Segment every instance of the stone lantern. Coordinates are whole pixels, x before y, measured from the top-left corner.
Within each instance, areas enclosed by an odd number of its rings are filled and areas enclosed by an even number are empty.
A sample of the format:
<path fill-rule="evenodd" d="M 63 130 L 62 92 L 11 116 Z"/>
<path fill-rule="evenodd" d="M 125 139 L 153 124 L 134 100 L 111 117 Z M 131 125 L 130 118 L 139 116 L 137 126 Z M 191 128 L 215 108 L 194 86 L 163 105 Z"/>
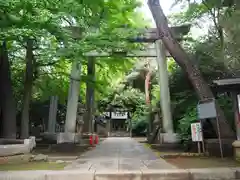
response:
<path fill-rule="evenodd" d="M 85 106 L 83 104 L 79 103 L 78 104 L 77 118 L 76 123 L 76 133 L 80 135 L 82 134 L 83 127 L 84 123 L 83 116 L 86 110 Z"/>

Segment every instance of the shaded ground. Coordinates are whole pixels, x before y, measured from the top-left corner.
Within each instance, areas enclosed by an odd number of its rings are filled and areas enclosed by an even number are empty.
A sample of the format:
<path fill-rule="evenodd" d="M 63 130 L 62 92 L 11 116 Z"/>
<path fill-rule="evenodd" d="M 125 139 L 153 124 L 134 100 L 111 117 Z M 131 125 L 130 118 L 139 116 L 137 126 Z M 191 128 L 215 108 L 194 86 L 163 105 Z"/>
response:
<path fill-rule="evenodd" d="M 177 167 L 178 168 L 182 169 L 201 168 L 209 168 L 228 167 L 240 167 L 240 162 L 236 161 L 232 158 L 226 158 L 222 159 L 217 157 L 205 157 L 200 154 L 196 153 L 187 153 L 182 151 L 181 149 L 177 150 L 165 151 L 167 150 L 161 151 L 161 148 L 160 148 L 156 146 L 152 146 L 148 144 L 145 144 L 145 146 L 153 150 L 157 156 L 162 158 L 167 162 Z"/>
<path fill-rule="evenodd" d="M 85 153 L 78 159 L 68 166 L 67 165 L 66 169 L 75 169 L 96 170 L 131 170 L 154 169 L 175 169 L 176 167 L 168 163 L 160 157 L 150 149 L 141 144 L 132 138 L 124 137 L 112 137 L 107 139 L 98 145 L 92 150 Z"/>
<path fill-rule="evenodd" d="M 15 171 L 26 170 L 63 170 L 66 165 L 66 163 L 62 163 L 48 162 L 13 162 L 15 163 L 11 162 L 13 163 L 8 163 L 0 164 L 0 171 L 6 171 L 11 170 Z"/>
<path fill-rule="evenodd" d="M 22 155 L 5 158 L 0 156 L 0 171 L 9 170 L 57 170 L 68 169 L 91 170 L 134 170 L 155 169 L 172 169 L 179 168 L 183 169 L 190 168 L 202 168 L 225 167 L 240 167 L 240 163 L 232 159 L 226 159 L 207 157 L 199 157 L 193 154 L 193 157 L 182 157 L 183 153 L 181 151 L 177 152 L 177 151 L 170 152 L 157 150 L 153 150 L 148 144 L 140 143 L 143 139 L 122 138 L 116 137 L 118 138 L 108 138 L 95 147 L 94 148 L 84 147 L 80 147 L 74 148 L 67 145 L 55 148 L 37 148 L 34 152 L 34 154 L 47 154 L 50 162 L 30 162 L 28 161 L 31 154 L 27 155 Z M 192 153 L 184 153 L 186 155 L 191 156 Z M 62 162 L 58 163 L 60 159 Z"/>
<path fill-rule="evenodd" d="M 32 156 L 31 154 L 28 154 L 24 155 L 20 155 L 4 157 L 0 157 L 0 171 L 13 170 L 62 170 L 67 164 L 67 162 L 61 161 L 61 163 L 55 161 L 57 160 L 51 161 L 49 157 L 49 162 L 41 161 L 35 161 L 31 162 L 29 161 Z"/>
<path fill-rule="evenodd" d="M 133 137 L 133 139 L 140 143 L 146 143 L 147 142 L 147 138 L 145 137 Z"/>
<path fill-rule="evenodd" d="M 240 162 L 238 162 L 232 159 L 226 158 L 225 158 L 222 160 L 221 158 L 205 157 L 176 157 L 174 158 L 164 158 L 167 162 L 177 167 L 182 169 L 195 168 L 206 168 L 225 167 L 240 167 Z"/>
<path fill-rule="evenodd" d="M 88 145 L 78 145 L 70 143 L 64 143 L 62 144 L 54 144 L 50 145 L 46 144 L 41 144 L 37 145 L 37 146 L 32 153 L 35 154 L 44 154 L 52 156 L 80 156 L 82 153 L 87 151 L 93 148 Z"/>
<path fill-rule="evenodd" d="M 41 147 L 37 147 L 31 154 L 19 155 L 4 157 L 0 157 L 0 171 L 11 170 L 63 170 L 65 166 L 75 160 L 83 153 L 87 151 L 92 148 L 85 146 L 71 146 L 64 144 L 66 145 L 55 147 L 51 147 L 45 146 Z M 41 154 L 47 155 L 48 162 L 38 161 L 34 162 L 30 162 L 31 157 L 33 157 L 33 155 L 38 155 Z"/>

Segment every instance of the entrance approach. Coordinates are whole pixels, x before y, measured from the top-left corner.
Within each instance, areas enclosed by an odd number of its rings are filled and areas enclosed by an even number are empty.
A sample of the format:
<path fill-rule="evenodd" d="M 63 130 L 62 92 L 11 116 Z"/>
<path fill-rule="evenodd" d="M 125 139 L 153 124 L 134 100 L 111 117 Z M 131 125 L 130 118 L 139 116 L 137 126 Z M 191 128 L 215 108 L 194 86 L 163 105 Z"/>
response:
<path fill-rule="evenodd" d="M 161 107 L 163 115 L 163 129 L 166 136 L 166 141 L 173 142 L 176 140 L 176 136 L 174 133 L 171 113 L 170 100 L 169 88 L 167 67 L 166 58 L 169 54 L 165 49 L 160 39 L 156 28 L 149 29 L 139 29 L 140 34 L 137 38 L 133 37 L 130 41 L 134 43 L 146 43 L 145 49 L 136 51 L 126 52 L 121 52 L 123 55 L 123 57 L 139 57 L 152 58 L 156 60 L 158 65 L 158 71 L 160 78 L 159 82 L 160 86 L 161 98 Z M 57 139 L 64 139 L 65 137 L 68 142 L 74 142 L 75 136 L 77 107 L 80 88 L 80 82 L 81 66 L 80 61 L 73 61 L 72 66 L 68 98 L 66 119 L 65 126 L 65 132 L 58 135 L 62 137 Z M 84 123 L 84 131 L 93 132 L 93 118 L 94 96 L 94 88 L 89 84 L 87 84 L 87 96 L 86 103 L 88 118 Z M 84 54 L 88 59 L 88 73 L 94 80 L 95 72 L 95 59 L 101 57 L 109 57 L 115 54 L 112 52 L 102 52 L 92 51 Z M 176 38 L 180 41 L 184 35 L 185 35 L 189 32 L 190 26 L 182 26 L 178 27 L 171 27 L 172 32 Z M 74 35 L 76 39 L 80 37 Z M 73 29 L 76 30 L 76 27 Z"/>

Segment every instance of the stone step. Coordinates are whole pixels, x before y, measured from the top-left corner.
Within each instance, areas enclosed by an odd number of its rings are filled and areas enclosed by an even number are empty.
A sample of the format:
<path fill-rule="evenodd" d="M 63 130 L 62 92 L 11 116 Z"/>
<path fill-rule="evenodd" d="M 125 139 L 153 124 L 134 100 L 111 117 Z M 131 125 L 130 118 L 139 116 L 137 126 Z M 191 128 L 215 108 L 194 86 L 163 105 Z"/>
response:
<path fill-rule="evenodd" d="M 0 180 L 6 179 L 17 180 L 30 180 L 34 179 L 43 180 L 77 180 L 81 179 L 88 180 L 131 180 L 141 180 L 146 179 L 157 180 L 161 179 L 162 180 L 221 180 L 240 180 L 240 168 L 213 168 L 211 169 L 207 168 L 205 169 L 174 169 L 154 170 L 150 170 L 124 171 L 117 171 L 119 170 L 114 171 L 104 170 L 98 171 L 78 170 L 50 171 L 6 171 L 0 173 Z"/>

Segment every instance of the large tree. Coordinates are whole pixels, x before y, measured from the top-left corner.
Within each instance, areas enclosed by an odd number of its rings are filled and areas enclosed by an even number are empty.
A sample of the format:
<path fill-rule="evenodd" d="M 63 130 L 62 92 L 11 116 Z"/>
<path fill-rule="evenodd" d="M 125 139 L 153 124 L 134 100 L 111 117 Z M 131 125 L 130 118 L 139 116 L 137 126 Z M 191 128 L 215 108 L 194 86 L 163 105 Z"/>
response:
<path fill-rule="evenodd" d="M 197 65 L 191 59 L 174 37 L 168 25 L 168 22 L 159 2 L 159 0 L 148 0 L 148 4 L 151 11 L 154 19 L 156 23 L 158 29 L 159 35 L 168 51 L 182 69 L 186 73 L 194 88 L 200 100 L 203 101 L 214 98 L 214 96 L 209 86 L 202 76 L 202 75 Z M 221 135 L 225 138 L 232 138 L 234 137 L 234 133 L 233 131 L 228 124 L 224 116 L 224 114 L 220 108 L 218 104 L 217 103 L 217 107 L 220 124 Z M 213 123 L 216 131 L 217 131 L 217 125 L 215 120 Z"/>
<path fill-rule="evenodd" d="M 2 135 L 7 138 L 16 138 L 16 112 L 15 101 L 13 95 L 11 79 L 11 75 L 9 59 L 8 54 L 7 46 L 7 42 L 6 41 L 2 41 L 0 45 L 0 82 L 1 86 L 0 91 L 0 106 L 1 110 L 2 126 Z"/>

